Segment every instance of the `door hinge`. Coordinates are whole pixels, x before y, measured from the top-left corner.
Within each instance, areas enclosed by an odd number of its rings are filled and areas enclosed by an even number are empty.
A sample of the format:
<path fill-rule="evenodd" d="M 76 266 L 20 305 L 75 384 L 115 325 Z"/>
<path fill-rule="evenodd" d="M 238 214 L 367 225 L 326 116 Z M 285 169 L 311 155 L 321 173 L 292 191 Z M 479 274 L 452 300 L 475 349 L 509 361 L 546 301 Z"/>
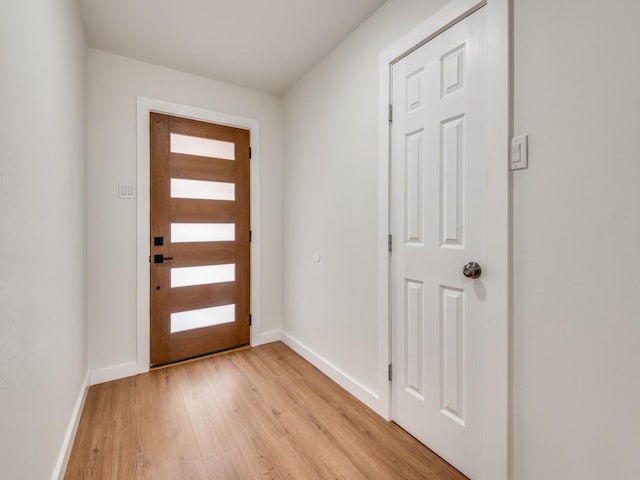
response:
<path fill-rule="evenodd" d="M 249 147 L 249 159 L 252 159 L 252 149 L 253 148 Z"/>
<path fill-rule="evenodd" d="M 388 237 L 388 249 L 389 253 L 392 253 L 393 242 L 392 239 L 392 234 L 389 234 Z"/>
<path fill-rule="evenodd" d="M 393 105 L 391 104 L 389 104 L 388 109 L 388 119 L 390 123 L 393 121 Z"/>
<path fill-rule="evenodd" d="M 391 362 L 388 366 L 388 381 L 391 382 L 392 382 L 392 366 Z"/>
<path fill-rule="evenodd" d="M 252 242 L 252 230 L 250 230 L 249 235 L 249 242 Z"/>
<path fill-rule="evenodd" d="M 252 324 L 252 316 L 253 315 L 249 314 L 249 326 L 253 325 Z"/>

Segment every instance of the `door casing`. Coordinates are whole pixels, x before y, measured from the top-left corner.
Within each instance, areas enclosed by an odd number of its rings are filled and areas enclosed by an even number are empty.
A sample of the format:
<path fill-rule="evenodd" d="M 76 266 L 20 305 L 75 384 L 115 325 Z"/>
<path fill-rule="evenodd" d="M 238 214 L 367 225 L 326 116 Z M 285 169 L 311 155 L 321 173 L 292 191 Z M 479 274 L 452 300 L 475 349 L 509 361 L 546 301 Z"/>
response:
<path fill-rule="evenodd" d="M 388 376 L 391 359 L 390 270 L 390 258 L 388 250 L 388 236 L 390 232 L 390 143 L 389 108 L 391 101 L 391 71 L 392 65 L 452 25 L 484 6 L 487 10 L 489 92 L 487 101 L 489 106 L 487 229 L 487 257 L 491 269 L 486 278 L 488 289 L 492 294 L 487 300 L 487 325 L 490 341 L 483 360 L 492 366 L 493 375 L 487 380 L 486 408 L 484 417 L 486 436 L 483 455 L 485 461 L 482 479 L 507 480 L 510 476 L 510 295 L 510 207 L 509 142 L 511 131 L 511 109 L 510 0 L 454 0 L 381 53 L 379 59 L 379 103 L 378 268 L 378 335 L 379 341 L 378 364 L 379 391 L 377 411 L 387 419 L 391 418 L 391 385 Z"/>
<path fill-rule="evenodd" d="M 250 161 L 251 221 L 252 238 L 250 249 L 251 266 L 250 307 L 252 317 L 251 334 L 251 346 L 259 344 L 260 321 L 261 317 L 260 306 L 260 255 L 261 251 L 260 230 L 260 175 L 259 164 L 260 144 L 259 120 L 257 120 L 170 102 L 138 96 L 137 101 L 137 283 L 137 308 L 136 325 L 137 337 L 136 342 L 137 350 L 135 363 L 121 365 L 118 378 L 139 374 L 149 371 L 150 357 L 150 340 L 149 251 L 150 199 L 149 195 L 150 159 L 149 113 L 153 112 L 246 129 L 250 131 L 250 142 L 252 157 Z"/>

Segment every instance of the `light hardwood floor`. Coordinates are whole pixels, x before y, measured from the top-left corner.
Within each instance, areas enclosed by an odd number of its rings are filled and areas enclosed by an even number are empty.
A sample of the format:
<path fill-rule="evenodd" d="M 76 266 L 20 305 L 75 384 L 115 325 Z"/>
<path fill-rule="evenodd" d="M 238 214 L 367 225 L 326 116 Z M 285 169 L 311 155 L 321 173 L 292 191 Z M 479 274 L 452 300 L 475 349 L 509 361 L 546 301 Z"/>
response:
<path fill-rule="evenodd" d="M 239 480 L 266 479 L 404 479 L 457 480 L 466 478 L 393 423 L 386 422 L 282 343 L 279 342 L 154 371 L 147 374 L 94 386 L 90 389 L 66 473 L 65 479 L 154 480 L 208 479 Z"/>

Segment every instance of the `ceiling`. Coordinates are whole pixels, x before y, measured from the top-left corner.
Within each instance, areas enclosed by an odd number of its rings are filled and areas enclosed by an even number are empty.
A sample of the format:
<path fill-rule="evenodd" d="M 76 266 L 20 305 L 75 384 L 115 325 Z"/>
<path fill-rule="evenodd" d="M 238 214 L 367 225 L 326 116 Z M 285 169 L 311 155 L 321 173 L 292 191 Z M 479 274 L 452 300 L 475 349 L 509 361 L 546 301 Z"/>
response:
<path fill-rule="evenodd" d="M 89 46 L 124 56 L 277 95 L 283 94 L 302 76 L 338 45 L 343 39 L 377 9 L 386 0 L 104 0 L 78 0 L 84 23 Z"/>

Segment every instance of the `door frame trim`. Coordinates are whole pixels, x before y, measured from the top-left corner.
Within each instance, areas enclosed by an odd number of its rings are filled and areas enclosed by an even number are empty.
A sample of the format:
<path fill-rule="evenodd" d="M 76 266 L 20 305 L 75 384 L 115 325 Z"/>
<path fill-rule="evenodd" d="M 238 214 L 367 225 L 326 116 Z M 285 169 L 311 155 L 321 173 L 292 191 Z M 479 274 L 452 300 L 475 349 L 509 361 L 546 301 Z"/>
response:
<path fill-rule="evenodd" d="M 391 259 L 388 252 L 388 235 L 390 231 L 390 125 L 388 119 L 388 107 L 391 102 L 391 69 L 394 64 L 451 26 L 482 7 L 487 8 L 488 50 L 487 64 L 489 77 L 488 111 L 490 128 L 488 142 L 488 202 L 487 257 L 490 261 L 491 268 L 485 279 L 492 294 L 487 300 L 487 324 L 489 341 L 483 361 L 492 366 L 491 377 L 487 379 L 487 393 L 483 401 L 486 408 L 484 422 L 484 469 L 481 479 L 506 480 L 510 477 L 510 340 L 511 230 L 510 207 L 511 190 L 508 166 L 511 129 L 511 0 L 453 0 L 382 52 L 379 56 L 379 110 L 378 259 L 378 381 L 380 386 L 378 411 L 387 421 L 391 419 L 391 384 L 388 380 L 388 366 L 391 360 L 390 263 Z"/>
<path fill-rule="evenodd" d="M 135 374 L 148 372 L 150 367 L 150 272 L 148 258 L 150 254 L 149 238 L 150 226 L 150 149 L 149 114 L 153 112 L 250 130 L 250 145 L 253 155 L 250 160 L 251 220 L 252 239 L 250 246 L 250 309 L 253 323 L 250 327 L 250 341 L 252 346 L 259 344 L 260 320 L 260 258 L 261 252 L 260 229 L 260 151 L 259 144 L 260 136 L 258 120 L 171 102 L 138 96 L 137 101 L 137 246 L 136 252 L 137 280 L 137 329 L 136 352 Z"/>

